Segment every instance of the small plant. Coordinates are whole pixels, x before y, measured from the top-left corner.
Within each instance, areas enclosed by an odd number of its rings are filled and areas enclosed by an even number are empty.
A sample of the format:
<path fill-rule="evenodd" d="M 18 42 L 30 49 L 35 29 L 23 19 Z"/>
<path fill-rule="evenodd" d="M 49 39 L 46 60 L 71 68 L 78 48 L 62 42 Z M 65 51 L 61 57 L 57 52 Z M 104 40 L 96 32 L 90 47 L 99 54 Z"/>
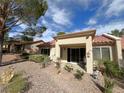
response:
<path fill-rule="evenodd" d="M 109 77 L 114 78 L 112 77 L 117 78 L 123 78 L 124 74 L 123 69 L 120 69 L 117 63 L 115 62 L 110 61 L 106 61 L 104 62 L 105 68 L 105 74 Z"/>
<path fill-rule="evenodd" d="M 57 74 L 60 74 L 61 72 L 61 59 L 59 58 L 57 58 L 57 62 L 55 62 L 55 66 L 57 70 Z"/>
<path fill-rule="evenodd" d="M 114 85 L 114 81 L 110 80 L 109 78 L 105 77 L 105 84 L 104 89 L 105 87 L 104 93 L 112 93 L 112 92 Z"/>
<path fill-rule="evenodd" d="M 29 84 L 26 78 L 23 78 L 23 75 L 20 73 L 16 73 L 18 74 L 15 74 L 13 78 L 11 80 L 6 86 L 4 89 L 5 93 L 23 93 L 27 90 L 29 89 Z"/>
<path fill-rule="evenodd" d="M 81 80 L 83 75 L 84 75 L 84 72 L 80 71 L 81 70 L 76 70 L 76 73 L 74 75 L 76 79 Z"/>
<path fill-rule="evenodd" d="M 64 69 L 69 72 L 71 72 L 73 69 L 74 68 L 70 65 L 65 65 Z"/>
<path fill-rule="evenodd" d="M 33 61 L 37 63 L 40 63 L 44 61 L 44 56 L 42 55 L 30 55 L 29 58 L 30 61 Z"/>
<path fill-rule="evenodd" d="M 44 55 L 43 56 L 44 60 L 42 60 L 44 61 L 39 64 L 43 66 L 41 67 L 44 68 L 50 64 L 50 58 L 48 56 Z"/>

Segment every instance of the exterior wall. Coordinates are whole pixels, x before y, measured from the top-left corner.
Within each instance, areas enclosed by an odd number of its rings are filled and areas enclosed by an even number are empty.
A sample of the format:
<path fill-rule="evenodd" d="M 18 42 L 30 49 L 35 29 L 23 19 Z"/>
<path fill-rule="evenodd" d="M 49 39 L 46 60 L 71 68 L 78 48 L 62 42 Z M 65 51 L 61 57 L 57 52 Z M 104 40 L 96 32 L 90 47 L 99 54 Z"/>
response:
<path fill-rule="evenodd" d="M 50 59 L 54 61 L 55 61 L 55 54 L 56 50 L 55 52 L 55 47 L 51 47 L 53 48 L 50 48 Z"/>
<path fill-rule="evenodd" d="M 117 51 L 115 44 L 113 47 L 112 45 L 112 49 L 113 61 L 119 62 L 118 61 L 117 54 L 116 50 Z"/>
<path fill-rule="evenodd" d="M 32 52 L 35 53 L 39 53 L 39 48 L 36 46 L 41 43 L 34 43 L 36 44 L 31 44 L 25 45 L 25 46 L 24 50 L 28 53 Z"/>
<path fill-rule="evenodd" d="M 32 52 L 31 51 L 30 48 L 31 50 L 31 46 L 29 45 L 25 45 L 24 47 L 24 51 L 28 53 Z"/>
<path fill-rule="evenodd" d="M 67 48 L 61 48 L 61 59 L 63 62 L 67 62 Z"/>
<path fill-rule="evenodd" d="M 120 40 L 116 40 L 116 44 L 117 56 L 119 67 L 124 67 L 124 64 L 122 58 L 122 53 L 121 40 L 119 39 Z"/>
<path fill-rule="evenodd" d="M 56 42 L 60 45 L 65 45 L 78 44 L 82 44 L 86 43 L 86 39 L 87 41 L 86 36 L 82 37 L 77 37 L 73 38 L 61 39 Z"/>
<path fill-rule="evenodd" d="M 57 40 L 55 47 L 56 51 L 56 59 L 62 57 L 60 56 L 61 54 L 61 46 L 64 45 L 71 45 L 71 46 L 79 44 L 86 45 L 86 60 L 87 62 L 86 63 L 87 73 L 93 73 L 93 61 L 92 46 L 92 36 L 81 36 L 83 37 L 79 37 L 71 38 L 61 39 Z M 63 52 L 64 54 L 64 58 L 63 56 L 62 61 L 67 62 L 67 50 L 63 50 L 62 54 Z"/>
<path fill-rule="evenodd" d="M 93 73 L 93 58 L 92 45 L 92 37 L 90 35 L 87 39 L 86 44 L 86 65 L 87 73 Z"/>

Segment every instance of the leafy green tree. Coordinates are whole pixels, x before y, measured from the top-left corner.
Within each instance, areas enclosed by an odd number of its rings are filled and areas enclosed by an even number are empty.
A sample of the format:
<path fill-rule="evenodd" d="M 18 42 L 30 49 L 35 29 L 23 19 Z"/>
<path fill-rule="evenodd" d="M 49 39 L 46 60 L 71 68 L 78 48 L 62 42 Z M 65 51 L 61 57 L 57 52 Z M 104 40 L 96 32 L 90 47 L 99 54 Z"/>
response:
<path fill-rule="evenodd" d="M 67 33 L 64 32 L 58 32 L 57 35 L 63 35 Z"/>
<path fill-rule="evenodd" d="M 11 31 L 12 27 L 19 25 L 23 23 L 24 23 L 29 26 L 35 26 L 40 16 L 44 16 L 44 15 L 48 8 L 47 1 L 45 0 L 0 0 L 0 64 L 2 60 L 2 49 L 4 38 L 4 36 L 6 32 Z"/>
<path fill-rule="evenodd" d="M 120 33 L 121 36 L 124 36 L 124 28 L 123 28 Z"/>
<path fill-rule="evenodd" d="M 30 27 L 25 30 L 26 31 L 21 32 L 22 35 L 20 37 L 22 41 L 33 41 L 34 37 L 41 37 L 43 32 L 46 31 L 47 28 L 43 26 L 42 28 L 40 27 L 36 27 L 34 28 Z"/>
<path fill-rule="evenodd" d="M 119 31 L 118 29 L 112 30 L 110 34 L 114 35 L 115 36 L 120 37 L 124 36 L 124 28 Z"/>
<path fill-rule="evenodd" d="M 7 33 L 5 33 L 4 37 L 4 41 L 8 41 L 9 39 L 9 34 Z"/>
<path fill-rule="evenodd" d="M 117 29 L 114 30 L 113 31 L 112 29 L 111 34 L 115 36 L 120 37 L 120 31 Z"/>

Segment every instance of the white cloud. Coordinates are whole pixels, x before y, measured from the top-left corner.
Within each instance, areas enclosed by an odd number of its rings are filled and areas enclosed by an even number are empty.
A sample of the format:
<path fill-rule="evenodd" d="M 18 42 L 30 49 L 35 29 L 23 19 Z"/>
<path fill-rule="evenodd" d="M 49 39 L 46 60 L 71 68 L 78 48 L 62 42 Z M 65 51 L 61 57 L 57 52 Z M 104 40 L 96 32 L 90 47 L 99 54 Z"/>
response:
<path fill-rule="evenodd" d="M 111 4 L 109 4 L 108 9 L 106 12 L 106 15 L 109 16 L 114 16 L 112 15 L 117 16 L 124 12 L 124 0 L 113 0 Z"/>
<path fill-rule="evenodd" d="M 103 25 L 96 26 L 97 32 L 97 34 L 107 33 L 113 31 L 111 30 L 117 29 L 122 30 L 120 29 L 124 28 L 124 22 L 120 22 L 122 21 L 118 22 L 113 22 Z"/>
<path fill-rule="evenodd" d="M 66 25 L 71 25 L 71 22 L 69 13 L 67 12 L 63 9 L 64 10 L 60 10 L 54 11 L 56 12 L 52 15 L 53 17 L 54 22 L 58 24 L 68 26 Z"/>
<path fill-rule="evenodd" d="M 46 42 L 51 41 L 49 40 L 53 40 L 53 38 L 56 34 L 57 33 L 53 31 L 50 29 L 46 29 L 48 30 L 44 32 L 42 37 L 37 37 L 36 36 L 35 41 L 38 40 L 42 40 Z"/>
<path fill-rule="evenodd" d="M 87 24 L 90 25 L 95 25 L 97 22 L 95 19 L 91 18 Z"/>
<path fill-rule="evenodd" d="M 117 22 L 113 22 L 107 23 L 103 25 L 90 26 L 86 28 L 74 30 L 73 32 L 86 31 L 87 30 L 96 29 L 96 34 L 100 35 L 101 34 L 105 33 L 109 33 L 113 30 L 117 29 L 120 30 L 124 28 L 124 22 L 123 21 L 119 21 Z"/>
<path fill-rule="evenodd" d="M 91 30 L 96 29 L 96 34 L 100 35 L 101 34 L 105 33 L 109 33 L 113 30 L 117 29 L 120 30 L 124 28 L 124 22 L 123 21 L 120 21 L 116 22 L 111 22 L 107 24 L 103 25 L 90 26 L 86 28 L 78 29 L 76 29 L 70 32 L 77 32 Z"/>

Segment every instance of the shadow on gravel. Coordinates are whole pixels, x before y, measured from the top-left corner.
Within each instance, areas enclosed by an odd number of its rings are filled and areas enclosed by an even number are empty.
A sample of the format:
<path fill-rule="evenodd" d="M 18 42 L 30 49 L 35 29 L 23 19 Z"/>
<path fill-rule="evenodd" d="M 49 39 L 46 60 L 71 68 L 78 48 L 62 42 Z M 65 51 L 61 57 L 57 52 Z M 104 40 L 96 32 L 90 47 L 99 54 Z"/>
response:
<path fill-rule="evenodd" d="M 15 60 L 6 62 L 2 62 L 0 65 L 0 67 L 3 66 L 11 65 L 12 64 L 21 63 L 27 61 L 26 59 L 22 59 L 18 60 Z"/>
<path fill-rule="evenodd" d="M 105 91 L 104 87 L 103 87 L 99 84 L 97 83 L 93 80 L 92 80 L 97 87 L 99 88 L 102 93 Z"/>

